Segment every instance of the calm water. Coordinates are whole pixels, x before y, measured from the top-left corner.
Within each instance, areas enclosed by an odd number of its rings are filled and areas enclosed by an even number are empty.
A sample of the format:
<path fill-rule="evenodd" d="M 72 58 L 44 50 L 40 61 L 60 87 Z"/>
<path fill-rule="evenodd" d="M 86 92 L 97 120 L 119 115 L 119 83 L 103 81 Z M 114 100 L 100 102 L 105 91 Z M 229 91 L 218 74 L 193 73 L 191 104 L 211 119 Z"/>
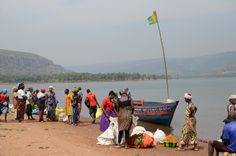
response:
<path fill-rule="evenodd" d="M 180 100 L 180 102 L 172 122 L 172 127 L 174 134 L 179 135 L 183 124 L 184 118 L 185 104 L 183 100 L 183 95 L 186 91 L 192 93 L 193 97 L 193 102 L 197 105 L 198 109 L 197 116 L 197 120 L 198 138 L 205 138 L 209 139 L 214 138 L 218 139 L 221 134 L 223 124 L 222 120 L 226 117 L 226 110 L 227 100 L 228 96 L 232 94 L 236 94 L 236 89 L 235 78 L 210 78 L 208 79 L 182 79 L 170 80 L 170 92 L 171 98 L 176 100 Z M 107 96 L 108 92 L 111 90 L 118 91 L 127 87 L 131 89 L 133 99 L 141 99 L 151 101 L 158 101 L 166 99 L 166 95 L 165 80 L 158 80 L 156 81 L 146 81 L 124 82 L 101 82 L 79 83 L 65 83 L 43 84 L 26 84 L 26 87 L 40 88 L 43 87 L 47 88 L 49 85 L 53 85 L 56 90 L 56 94 L 61 106 L 63 106 L 64 96 L 64 89 L 67 88 L 71 89 L 75 86 L 81 86 L 83 90 L 84 95 L 87 88 L 90 88 L 97 96 L 98 101 L 101 103 L 102 99 Z M 142 123 L 140 124 L 145 125 L 151 130 L 155 130 L 157 128 L 165 129 L 166 128 L 159 125 Z M 11 89 L 14 84 L 6 85 L 4 84 L 0 84 L 0 89 Z M 87 116 L 88 112 L 87 108 L 83 107 L 82 114 L 83 116 Z M 169 132 L 172 129 L 168 128 Z"/>

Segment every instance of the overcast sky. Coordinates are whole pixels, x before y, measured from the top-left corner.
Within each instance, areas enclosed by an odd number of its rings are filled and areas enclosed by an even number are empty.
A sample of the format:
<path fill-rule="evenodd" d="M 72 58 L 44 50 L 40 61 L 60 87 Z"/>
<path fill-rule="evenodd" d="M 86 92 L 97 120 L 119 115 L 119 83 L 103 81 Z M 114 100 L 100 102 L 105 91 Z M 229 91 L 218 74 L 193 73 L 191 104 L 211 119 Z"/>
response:
<path fill-rule="evenodd" d="M 52 60 L 56 63 L 64 66 L 93 64 L 98 63 L 129 60 L 135 60 L 162 57 L 161 48 L 156 25 L 148 26 L 147 17 L 151 15 L 153 10 L 157 10 L 163 37 L 167 57 L 190 57 L 236 50 L 236 0 L 0 0 L 0 49 L 16 50 L 30 52 L 38 54 Z"/>

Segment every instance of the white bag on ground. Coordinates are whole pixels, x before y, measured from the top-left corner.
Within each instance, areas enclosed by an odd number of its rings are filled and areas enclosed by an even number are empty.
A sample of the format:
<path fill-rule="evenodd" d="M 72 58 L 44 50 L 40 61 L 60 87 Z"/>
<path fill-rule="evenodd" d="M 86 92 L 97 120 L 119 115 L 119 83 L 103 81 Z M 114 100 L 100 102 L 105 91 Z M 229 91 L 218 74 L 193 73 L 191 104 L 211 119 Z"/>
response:
<path fill-rule="evenodd" d="M 109 120 L 110 120 L 110 124 L 107 130 L 104 132 L 97 138 L 98 142 L 97 144 L 102 145 L 113 145 L 118 144 L 118 118 L 116 117 L 110 117 Z M 130 130 L 132 133 L 133 127 L 136 127 L 138 119 L 138 117 L 134 117 L 133 115 L 132 121 L 133 119 L 132 123 L 133 122 Z M 123 138 L 121 142 L 122 144 L 123 142 Z"/>
<path fill-rule="evenodd" d="M 132 130 L 131 136 L 141 134 L 145 132 L 146 132 L 145 128 L 141 126 L 137 126 L 133 128 L 133 132 Z"/>
<path fill-rule="evenodd" d="M 118 135 L 117 136 L 118 132 L 118 121 L 117 117 L 113 118 L 113 117 L 108 118 L 110 119 L 110 124 L 107 130 L 104 132 L 97 138 L 98 142 L 97 144 L 100 145 L 112 145 L 116 144 L 116 142 Z"/>
<path fill-rule="evenodd" d="M 63 122 L 64 122 L 64 121 L 66 117 L 65 113 L 64 112 L 60 112 L 62 113 L 59 113 L 58 117 L 58 121 Z"/>
<path fill-rule="evenodd" d="M 158 128 L 154 134 L 154 139 L 156 143 L 163 143 L 163 142 L 166 137 L 166 134 L 161 130 L 159 129 Z"/>

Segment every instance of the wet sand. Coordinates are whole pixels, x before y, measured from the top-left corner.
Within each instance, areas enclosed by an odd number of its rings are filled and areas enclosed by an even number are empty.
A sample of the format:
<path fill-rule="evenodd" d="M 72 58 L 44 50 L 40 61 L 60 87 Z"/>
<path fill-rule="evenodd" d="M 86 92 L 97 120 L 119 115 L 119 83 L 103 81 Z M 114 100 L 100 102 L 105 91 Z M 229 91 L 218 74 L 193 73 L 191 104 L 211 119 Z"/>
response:
<path fill-rule="evenodd" d="M 144 149 L 137 149 L 133 148 L 127 149 L 118 149 L 114 146 L 105 146 L 97 145 L 97 138 L 101 133 L 99 130 L 99 124 L 91 124 L 91 121 L 87 119 L 81 119 L 82 122 L 76 127 L 71 125 L 60 122 L 48 122 L 40 123 L 36 121 L 30 121 L 26 120 L 21 123 L 16 122 L 11 114 L 7 123 L 3 122 L 3 116 L 1 116 L 0 129 L 0 156 L 40 156 L 44 155 L 51 156 L 74 156 L 76 155 L 85 156 L 150 156 L 207 156 L 207 144 L 202 142 L 199 143 L 199 151 L 192 151 L 190 150 L 182 152 L 183 151 L 176 151 L 176 149 L 168 148 L 163 147 L 162 145 L 158 145 L 154 148 Z"/>

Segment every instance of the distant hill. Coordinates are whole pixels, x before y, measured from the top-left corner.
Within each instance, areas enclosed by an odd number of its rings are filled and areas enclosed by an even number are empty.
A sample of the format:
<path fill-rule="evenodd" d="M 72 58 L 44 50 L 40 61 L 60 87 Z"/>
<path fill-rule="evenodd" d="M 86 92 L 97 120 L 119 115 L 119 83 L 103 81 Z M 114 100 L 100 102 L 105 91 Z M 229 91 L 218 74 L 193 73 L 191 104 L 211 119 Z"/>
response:
<path fill-rule="evenodd" d="M 191 77 L 200 76 L 198 77 L 205 76 L 236 76 L 236 51 L 232 52 L 227 52 L 210 55 L 203 56 L 199 57 L 185 58 L 167 58 L 168 74 L 174 77 Z M 164 66 L 162 57 L 155 59 L 142 60 L 134 61 L 130 61 L 115 63 L 107 63 L 99 64 L 84 66 L 78 66 L 68 67 L 66 68 L 76 72 L 106 73 L 117 72 L 124 72 L 131 73 L 135 72 L 147 74 L 157 74 L 159 75 L 164 74 Z"/>
<path fill-rule="evenodd" d="M 38 55 L 30 53 L 16 51 L 0 49 L 0 74 L 3 75 L 32 75 L 37 74 L 35 75 L 43 74 L 45 75 L 50 74 L 65 73 L 66 71 L 63 67 L 55 64 L 50 60 Z"/>

